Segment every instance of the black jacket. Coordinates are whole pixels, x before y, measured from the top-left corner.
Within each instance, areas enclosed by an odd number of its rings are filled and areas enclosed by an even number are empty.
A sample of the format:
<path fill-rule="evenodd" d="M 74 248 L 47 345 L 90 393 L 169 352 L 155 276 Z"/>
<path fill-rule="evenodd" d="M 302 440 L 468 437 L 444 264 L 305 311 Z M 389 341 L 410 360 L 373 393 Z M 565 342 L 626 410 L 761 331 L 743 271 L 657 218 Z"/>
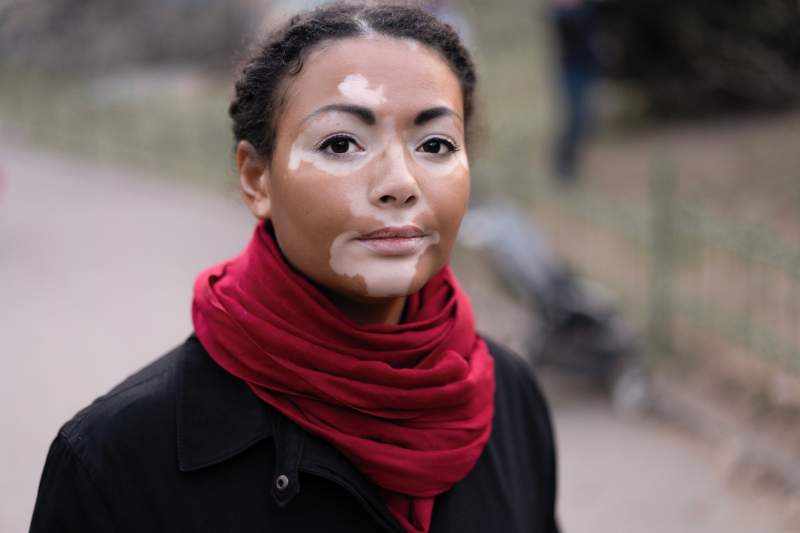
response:
<path fill-rule="evenodd" d="M 193 335 L 183 344 L 140 371 L 88 406 L 61 428 L 50 449 L 44 468 L 30 532 L 216 532 L 352 532 L 401 531 L 396 521 L 383 504 L 378 490 L 331 446 L 304 431 L 257 398 L 245 384 L 216 365 Z M 525 363 L 498 345 L 488 343 L 496 362 L 496 393 L 494 426 L 488 445 L 471 474 L 435 501 L 431 532 L 512 532 L 553 533 L 557 531 L 554 514 L 556 465 L 548 409 Z"/>

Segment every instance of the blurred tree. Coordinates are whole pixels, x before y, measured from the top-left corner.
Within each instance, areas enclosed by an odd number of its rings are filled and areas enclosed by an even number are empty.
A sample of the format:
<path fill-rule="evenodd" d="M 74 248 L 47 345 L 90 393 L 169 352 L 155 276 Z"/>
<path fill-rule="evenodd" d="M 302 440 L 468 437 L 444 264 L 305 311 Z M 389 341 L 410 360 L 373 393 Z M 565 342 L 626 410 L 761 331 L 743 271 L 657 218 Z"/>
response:
<path fill-rule="evenodd" d="M 643 90 L 651 111 L 656 114 L 694 114 L 726 111 L 785 107 L 798 102 L 800 83 L 800 2 L 796 0 L 646 0 L 610 0 L 597 3 L 601 33 L 600 46 L 607 74 L 612 78 L 633 83 Z"/>

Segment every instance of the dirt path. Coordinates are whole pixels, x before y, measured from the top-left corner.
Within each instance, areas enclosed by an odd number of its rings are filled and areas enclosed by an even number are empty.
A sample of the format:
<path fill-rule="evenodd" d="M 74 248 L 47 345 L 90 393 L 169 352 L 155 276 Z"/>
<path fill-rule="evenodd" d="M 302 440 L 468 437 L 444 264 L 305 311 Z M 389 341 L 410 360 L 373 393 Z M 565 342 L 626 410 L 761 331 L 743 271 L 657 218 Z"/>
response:
<path fill-rule="evenodd" d="M 105 165 L 84 163 L 0 142 L 0 162 L 8 183 L 0 201 L 0 341 L 5 368 L 0 389 L 0 419 L 5 430 L 0 446 L 0 532 L 14 532 L 26 530 L 46 451 L 59 426 L 83 406 L 130 373 L 183 340 L 190 331 L 189 309 L 192 279 L 203 268 L 240 250 L 249 236 L 250 218 L 233 194 L 229 200 L 180 184 L 146 178 Z"/>
<path fill-rule="evenodd" d="M 253 222 L 232 193 L 228 197 L 98 163 L 83 162 L 10 144 L 0 138 L 0 165 L 8 183 L 0 196 L 0 347 L 5 366 L 0 389 L 0 422 L 5 431 L 0 446 L 0 532 L 26 530 L 46 451 L 60 424 L 99 394 L 182 339 L 190 332 L 189 307 L 192 279 L 201 268 L 237 252 L 247 240 Z M 654 423 L 616 419 L 604 404 L 584 395 L 556 393 L 554 402 L 561 466 L 561 514 L 565 531 L 570 532 L 788 533 L 775 502 L 728 486 L 707 449 L 676 432 Z M 494 323 L 502 314 L 486 313 L 493 305 L 482 305 L 486 296 L 476 285 L 475 297 L 484 327 L 505 335 Z"/>

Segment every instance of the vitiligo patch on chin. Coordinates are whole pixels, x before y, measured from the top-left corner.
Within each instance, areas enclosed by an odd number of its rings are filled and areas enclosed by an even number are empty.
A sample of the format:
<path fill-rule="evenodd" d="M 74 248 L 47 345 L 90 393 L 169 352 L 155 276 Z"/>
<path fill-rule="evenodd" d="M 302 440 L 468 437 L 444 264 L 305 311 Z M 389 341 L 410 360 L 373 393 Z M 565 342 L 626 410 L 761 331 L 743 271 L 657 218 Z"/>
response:
<path fill-rule="evenodd" d="M 378 256 L 357 240 L 359 233 L 351 230 L 340 235 L 332 242 L 330 267 L 336 273 L 349 278 L 361 277 L 365 282 L 367 295 L 371 297 L 380 297 L 403 296 L 408 294 L 412 285 L 417 272 L 418 263 L 429 247 L 438 243 L 440 238 L 437 231 L 426 237 L 423 245 L 414 255 L 402 256 Z"/>

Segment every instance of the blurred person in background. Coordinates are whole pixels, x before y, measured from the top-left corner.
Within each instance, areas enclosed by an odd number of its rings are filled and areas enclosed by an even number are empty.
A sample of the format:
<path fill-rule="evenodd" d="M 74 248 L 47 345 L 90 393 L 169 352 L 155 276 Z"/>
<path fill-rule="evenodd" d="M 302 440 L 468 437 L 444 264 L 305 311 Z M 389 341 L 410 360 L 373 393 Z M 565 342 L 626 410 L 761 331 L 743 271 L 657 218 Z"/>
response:
<path fill-rule="evenodd" d="M 334 3 L 298 15 L 267 38 L 243 67 L 230 108 L 242 197 L 258 221 L 248 246 L 240 256 L 207 269 L 196 280 L 192 312 L 195 333 L 183 344 L 123 382 L 63 425 L 49 450 L 33 516 L 31 532 L 236 531 L 555 532 L 555 452 L 548 408 L 525 363 L 501 346 L 476 334 L 470 302 L 447 263 L 468 201 L 470 184 L 467 143 L 476 80 L 472 60 L 453 29 L 417 8 Z"/>
<path fill-rule="evenodd" d="M 598 69 L 598 63 L 594 47 L 594 36 L 595 30 L 591 4 L 586 0 L 550 0 L 551 16 L 554 28 L 557 57 L 559 92 L 558 96 L 561 104 L 560 126 L 554 144 L 553 167 L 556 178 L 563 182 L 572 182 L 578 179 L 581 150 L 591 121 L 590 94 L 591 88 Z"/>

